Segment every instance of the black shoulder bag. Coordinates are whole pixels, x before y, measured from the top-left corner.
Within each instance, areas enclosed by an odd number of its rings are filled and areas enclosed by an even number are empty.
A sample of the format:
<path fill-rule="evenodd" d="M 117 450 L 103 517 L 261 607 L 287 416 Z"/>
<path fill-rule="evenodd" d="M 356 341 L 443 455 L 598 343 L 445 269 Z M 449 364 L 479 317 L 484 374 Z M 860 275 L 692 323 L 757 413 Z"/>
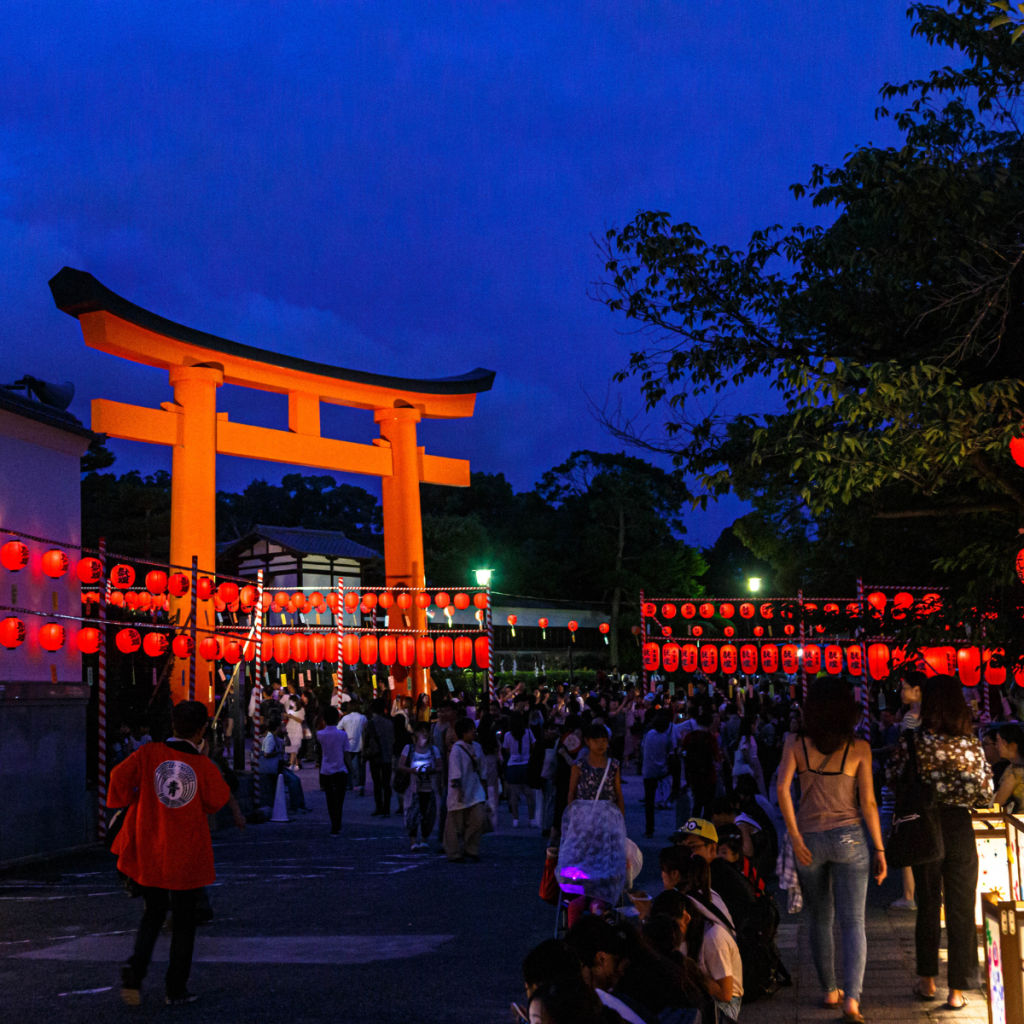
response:
<path fill-rule="evenodd" d="M 921 779 L 917 761 L 914 731 L 909 729 L 905 734 L 908 756 L 908 760 L 897 786 L 892 827 L 886 850 L 886 860 L 890 868 L 912 867 L 940 860 L 944 858 L 944 845 L 933 786 Z"/>

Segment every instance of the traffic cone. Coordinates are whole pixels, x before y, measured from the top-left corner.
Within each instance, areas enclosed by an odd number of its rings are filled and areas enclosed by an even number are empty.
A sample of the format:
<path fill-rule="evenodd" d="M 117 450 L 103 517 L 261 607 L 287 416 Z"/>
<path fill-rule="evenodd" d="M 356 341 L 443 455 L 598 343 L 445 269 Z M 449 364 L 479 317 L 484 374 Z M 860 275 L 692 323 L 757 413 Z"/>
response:
<path fill-rule="evenodd" d="M 277 787 L 276 789 L 271 822 L 281 822 L 286 823 L 290 821 L 287 811 L 286 795 L 284 779 L 283 775 L 278 775 Z"/>

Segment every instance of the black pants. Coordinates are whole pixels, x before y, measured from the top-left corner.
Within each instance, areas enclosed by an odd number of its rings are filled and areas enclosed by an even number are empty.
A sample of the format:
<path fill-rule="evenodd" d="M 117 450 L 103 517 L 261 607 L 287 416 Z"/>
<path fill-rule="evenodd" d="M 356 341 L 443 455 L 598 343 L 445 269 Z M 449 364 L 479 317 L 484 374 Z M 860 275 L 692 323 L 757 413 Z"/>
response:
<path fill-rule="evenodd" d="M 390 813 L 391 789 L 391 778 L 392 766 L 390 762 L 370 761 L 370 770 L 373 786 L 376 811 L 380 814 L 386 814 Z"/>
<path fill-rule="evenodd" d="M 961 990 L 973 988 L 977 982 L 978 968 L 977 942 L 974 918 L 975 894 L 978 876 L 978 858 L 969 810 L 963 807 L 940 804 L 938 809 L 945 850 L 944 860 L 913 867 L 915 895 L 918 906 L 915 930 L 917 973 L 923 977 L 935 977 L 939 974 L 940 909 L 944 893 L 948 954 L 947 976 L 949 988 Z"/>
<path fill-rule="evenodd" d="M 690 786 L 693 798 L 692 817 L 700 818 L 708 821 L 712 821 L 716 787 L 716 782 L 714 778 L 709 779 L 705 778 L 690 781 Z"/>
<path fill-rule="evenodd" d="M 645 777 L 643 779 L 644 793 L 646 833 L 653 833 L 654 829 L 655 815 L 655 803 L 656 791 L 660 781 L 658 778 L 649 778 Z"/>
<path fill-rule="evenodd" d="M 173 926 L 170 950 L 170 960 L 165 982 L 167 995 L 174 997 L 182 995 L 186 990 L 192 964 L 196 926 L 196 905 L 201 889 L 171 891 L 139 886 L 145 906 L 132 955 L 127 962 L 141 981 L 146 975 L 156 941 L 169 909 L 173 915 Z"/>
<path fill-rule="evenodd" d="M 328 811 L 331 824 L 331 833 L 336 834 L 340 832 L 343 808 L 348 780 L 348 772 L 339 772 L 330 774 L 320 774 L 320 784 L 325 793 Z"/>

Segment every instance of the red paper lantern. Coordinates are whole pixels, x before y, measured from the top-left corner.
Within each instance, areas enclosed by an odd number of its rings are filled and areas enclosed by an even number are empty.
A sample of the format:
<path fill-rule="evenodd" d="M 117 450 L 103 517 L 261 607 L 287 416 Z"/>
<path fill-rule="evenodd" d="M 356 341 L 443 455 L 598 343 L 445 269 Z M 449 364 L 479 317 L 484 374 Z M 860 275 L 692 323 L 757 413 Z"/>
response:
<path fill-rule="evenodd" d="M 859 677 L 862 673 L 863 669 L 862 650 L 860 645 L 854 644 L 848 646 L 846 650 L 847 668 L 850 675 Z"/>
<path fill-rule="evenodd" d="M 490 648 L 488 639 L 485 635 L 477 638 L 474 642 L 474 652 L 477 666 L 482 669 L 486 669 L 488 665 Z"/>
<path fill-rule="evenodd" d="M 350 591 L 344 594 L 344 606 L 346 611 L 353 615 L 362 601 L 358 592 Z"/>
<path fill-rule="evenodd" d="M 543 617 L 538 619 L 538 626 L 543 629 L 547 628 L 549 624 L 549 620 Z"/>
<path fill-rule="evenodd" d="M 68 570 L 70 566 L 70 559 L 66 553 L 57 549 L 51 549 L 42 555 L 42 569 L 45 575 L 54 579 L 62 577 Z"/>
<path fill-rule="evenodd" d="M 822 663 L 821 648 L 816 645 L 808 645 L 804 647 L 804 669 L 810 675 L 815 676 L 820 672 Z"/>
<path fill-rule="evenodd" d="M 114 591 L 109 594 L 108 599 L 108 604 L 118 607 L 124 606 L 125 601 L 124 594 L 119 591 Z"/>
<path fill-rule="evenodd" d="M 824 606 L 824 611 L 826 616 L 833 617 L 839 615 L 839 606 L 835 603 L 826 603 Z"/>
<path fill-rule="evenodd" d="M 600 633 L 606 635 L 610 632 L 610 624 L 605 622 L 600 623 L 598 628 Z"/>
<path fill-rule="evenodd" d="M 643 617 L 656 617 L 657 613 L 657 606 L 652 602 L 644 602 L 641 607 L 641 613 Z"/>
<path fill-rule="evenodd" d="M 148 632 L 143 639 L 143 649 L 146 655 L 156 658 L 166 654 L 170 646 L 170 643 L 167 636 L 161 632 Z"/>
<path fill-rule="evenodd" d="M 434 642 L 432 638 L 424 636 L 417 638 L 416 647 L 416 660 L 419 666 L 424 668 L 428 668 L 434 663 Z M 476 643 L 478 646 L 482 640 L 485 645 L 487 641 L 486 636 L 477 639 Z"/>
<path fill-rule="evenodd" d="M 308 639 L 308 660 L 315 663 L 320 663 L 324 661 L 325 647 L 325 639 L 323 635 L 319 634 L 313 634 Z"/>
<path fill-rule="evenodd" d="M 224 644 L 222 655 L 224 661 L 230 665 L 237 665 L 241 660 L 243 655 L 241 644 L 236 640 L 231 639 L 226 641 Z"/>
<path fill-rule="evenodd" d="M 437 638 L 435 645 L 435 655 L 437 665 L 441 668 L 447 668 L 451 666 L 453 659 L 453 641 L 451 637 L 447 636 L 441 636 Z"/>
<path fill-rule="evenodd" d="M 239 592 L 239 602 L 242 608 L 246 610 L 253 608 L 256 603 L 258 593 L 257 588 L 251 585 L 245 585 Z"/>
<path fill-rule="evenodd" d="M 783 671 L 789 675 L 795 674 L 798 670 L 799 666 L 799 661 L 798 648 L 792 644 L 787 644 L 782 647 L 781 652 L 781 662 Z"/>
<path fill-rule="evenodd" d="M 394 603 L 394 596 L 389 592 L 384 592 L 379 595 L 378 604 L 380 608 L 386 611 L 392 607 Z"/>
<path fill-rule="evenodd" d="M 779 665 L 779 652 L 777 646 L 769 644 L 761 647 L 761 663 L 763 671 L 767 674 L 772 674 L 778 671 Z"/>
<path fill-rule="evenodd" d="M 340 604 L 339 595 L 332 591 L 326 596 L 325 600 L 327 605 L 332 612 L 333 613 L 337 614 Z"/>
<path fill-rule="evenodd" d="M 747 675 L 755 674 L 758 669 L 758 652 L 756 647 L 751 644 L 745 644 L 740 647 L 739 654 L 741 668 L 743 673 Z"/>
<path fill-rule="evenodd" d="M 190 590 L 190 578 L 183 573 L 173 573 L 168 580 L 168 592 L 174 597 L 180 598 L 188 594 Z"/>
<path fill-rule="evenodd" d="M 869 673 L 872 679 L 879 680 L 886 678 L 889 674 L 889 661 L 890 653 L 888 645 L 878 643 L 868 646 L 868 665 Z"/>
<path fill-rule="evenodd" d="M 887 601 L 886 595 L 881 592 L 873 592 L 868 595 L 867 600 L 868 605 L 872 608 L 876 616 L 880 617 L 884 612 Z"/>
<path fill-rule="evenodd" d="M 273 635 L 273 642 L 272 646 L 273 654 L 273 659 L 279 664 L 285 664 L 291 659 L 291 644 L 289 636 L 283 633 L 277 633 Z"/>
<path fill-rule="evenodd" d="M 699 625 L 696 625 L 691 628 L 692 635 L 697 637 L 701 637 L 703 633 L 703 627 Z"/>
<path fill-rule="evenodd" d="M 129 591 L 124 596 L 126 606 L 132 610 L 137 610 L 139 603 L 139 595 L 133 591 Z"/>
<path fill-rule="evenodd" d="M 764 628 L 761 626 L 754 626 L 753 631 L 755 637 L 760 637 L 764 635 Z"/>
<path fill-rule="evenodd" d="M 273 602 L 274 606 L 278 611 L 283 612 L 289 605 L 290 601 L 290 597 L 286 592 L 280 591 L 274 594 Z"/>
<path fill-rule="evenodd" d="M 675 617 L 677 610 L 675 604 L 667 603 L 662 606 L 661 611 L 663 618 L 670 619 Z"/>
<path fill-rule="evenodd" d="M 454 648 L 455 658 L 455 662 L 458 667 L 463 669 L 468 668 L 472 664 L 473 648 L 472 642 L 467 636 L 461 636 L 456 638 Z"/>
<path fill-rule="evenodd" d="M 136 575 L 133 567 L 125 564 L 118 564 L 113 567 L 110 577 L 111 584 L 115 587 L 122 590 L 129 588 L 134 584 Z"/>
<path fill-rule="evenodd" d="M 177 658 L 181 659 L 190 657 L 194 649 L 194 643 L 190 635 L 183 634 L 179 634 L 173 640 L 171 645 L 173 653 Z"/>
<path fill-rule="evenodd" d="M 432 603 L 430 594 L 425 592 L 418 592 L 415 596 L 415 603 L 417 608 L 424 609 L 428 608 Z"/>
<path fill-rule="evenodd" d="M 956 676 L 957 671 L 957 661 L 955 648 L 949 646 L 937 647 L 922 648 L 921 653 L 924 663 L 924 674 L 929 677 L 940 675 Z"/>
<path fill-rule="evenodd" d="M 402 610 L 407 610 L 411 608 L 412 602 L 412 598 L 410 594 L 406 592 L 402 592 L 397 595 L 396 600 L 397 607 Z"/>
<path fill-rule="evenodd" d="M 693 674 L 697 669 L 699 664 L 699 652 L 697 646 L 693 644 L 684 644 L 681 649 L 680 663 L 683 671 Z"/>
<path fill-rule="evenodd" d="M 325 607 L 325 600 L 323 594 L 317 591 L 315 591 L 309 595 L 309 602 L 313 608 L 317 610 L 318 612 Z M 377 601 L 375 597 L 373 601 Z"/>
<path fill-rule="evenodd" d="M 344 663 L 351 666 L 357 664 L 360 659 L 360 638 L 357 634 L 349 633 L 343 636 L 342 641 L 342 656 Z"/>
<path fill-rule="evenodd" d="M 211 599 L 214 589 L 214 585 L 213 580 L 208 577 L 203 576 L 198 578 L 196 586 L 196 594 L 198 600 L 207 600 Z"/>
<path fill-rule="evenodd" d="M 1003 660 L 1004 654 L 1003 648 L 987 650 L 983 651 L 984 679 L 990 685 L 1000 686 L 1006 681 L 1006 666 L 996 667 L 991 664 L 993 656 Z"/>
<path fill-rule="evenodd" d="M 907 592 L 899 592 L 894 596 L 891 614 L 894 620 L 902 620 L 906 618 L 907 612 L 913 604 L 913 595 Z"/>
<path fill-rule="evenodd" d="M 229 581 L 225 581 L 218 586 L 217 593 L 221 600 L 227 605 L 231 604 L 239 600 L 239 588 L 236 583 Z"/>
<path fill-rule="evenodd" d="M 305 612 L 307 605 L 305 595 L 300 592 L 294 592 L 289 599 L 289 605 L 292 610 L 296 612 Z"/>
<path fill-rule="evenodd" d="M 843 666 L 842 648 L 837 645 L 827 645 L 824 651 L 824 662 L 827 674 L 836 675 L 841 674 Z"/>
<path fill-rule="evenodd" d="M 434 601 L 438 608 L 444 609 L 450 605 L 451 601 L 450 595 L 446 592 L 437 592 L 435 596 Z"/>
<path fill-rule="evenodd" d="M 957 665 L 962 684 L 969 687 L 977 686 L 981 678 L 981 650 L 976 647 L 964 647 L 957 650 Z"/>
<path fill-rule="evenodd" d="M 337 664 L 339 659 L 339 646 L 337 633 L 329 633 L 324 638 L 324 660 L 329 663 Z"/>
<path fill-rule="evenodd" d="M 643 645 L 642 656 L 644 669 L 648 671 L 654 671 L 658 669 L 660 658 L 660 650 L 658 643 L 649 642 Z"/>
<path fill-rule="evenodd" d="M 0 622 L 0 641 L 6 649 L 14 649 L 18 647 L 24 642 L 26 635 L 26 629 L 23 621 L 15 617 L 7 617 Z M 98 631 L 94 631 L 97 635 L 98 643 Z"/>
<path fill-rule="evenodd" d="M 719 610 L 721 615 L 725 618 L 729 619 L 733 618 L 735 611 L 735 607 L 730 603 L 725 603 L 721 605 Z"/>
<path fill-rule="evenodd" d="M 938 593 L 927 593 L 922 596 L 921 601 L 916 613 L 920 617 L 927 617 L 942 610 L 943 604 L 941 597 Z"/>
<path fill-rule="evenodd" d="M 860 618 L 862 614 L 862 607 L 860 603 L 853 602 L 855 603 L 848 603 L 845 608 L 846 614 L 849 618 Z"/>
<path fill-rule="evenodd" d="M 741 617 L 745 619 L 749 619 L 753 617 L 755 613 L 755 606 L 751 603 L 747 602 L 740 605 L 739 612 Z"/>
<path fill-rule="evenodd" d="M 516 615 L 511 614 L 507 616 L 507 621 L 509 625 L 514 627 L 517 623 L 518 620 Z"/>
<path fill-rule="evenodd" d="M 414 665 L 416 649 L 415 638 L 409 635 L 404 634 L 397 637 L 397 653 L 399 666 L 408 667 Z"/>
<path fill-rule="evenodd" d="M 199 657 L 207 661 L 214 661 L 219 659 L 220 653 L 220 646 L 216 637 L 210 636 L 206 636 L 199 641 L 198 650 Z"/>
<path fill-rule="evenodd" d="M 298 663 L 305 663 L 308 659 L 308 638 L 302 634 L 293 634 L 290 638 L 290 655 L 292 660 Z"/>
<path fill-rule="evenodd" d="M 735 635 L 735 631 L 734 627 L 730 626 L 726 626 L 723 631 L 725 636 L 730 638 Z"/>
<path fill-rule="evenodd" d="M 773 606 L 769 603 L 765 603 L 760 606 L 759 613 L 762 618 L 768 620 L 772 619 L 774 615 L 774 611 Z"/>
<path fill-rule="evenodd" d="M 672 627 L 661 627 L 661 635 L 666 638 L 672 636 Z"/>
<path fill-rule="evenodd" d="M 702 670 L 706 675 L 715 672 L 718 667 L 718 650 L 714 644 L 704 644 L 700 650 L 700 665 Z"/>
<path fill-rule="evenodd" d="M 372 592 L 366 592 L 362 598 L 362 604 L 371 609 L 375 608 L 378 603 L 378 598 L 376 594 Z M 312 602 L 312 595 L 309 600 Z"/>
<path fill-rule="evenodd" d="M 262 638 L 261 647 L 261 661 L 265 664 L 273 660 L 274 649 L 273 638 L 272 634 L 264 634 Z"/>
<path fill-rule="evenodd" d="M 139 632 L 132 628 L 126 628 L 118 631 L 115 638 L 116 646 L 121 653 L 130 654 L 137 652 L 142 647 L 142 638 Z M 42 631 L 39 639 L 42 641 Z"/>
<path fill-rule="evenodd" d="M 149 610 L 153 603 L 154 597 L 147 591 L 142 591 L 136 595 L 138 610 L 145 611 Z"/>
<path fill-rule="evenodd" d="M 784 634 L 787 636 L 793 636 L 795 633 L 795 626 L 791 624 L 786 624 L 784 627 Z"/>
<path fill-rule="evenodd" d="M 488 596 L 486 592 L 479 592 L 473 597 L 473 602 L 476 608 L 482 610 L 486 610 L 488 606 Z"/>
<path fill-rule="evenodd" d="M 679 667 L 681 651 L 679 646 L 674 643 L 669 643 L 664 645 L 662 652 L 662 661 L 665 672 L 676 672 Z"/>
<path fill-rule="evenodd" d="M 685 603 L 680 608 L 680 614 L 687 619 L 692 619 L 696 614 L 696 607 L 691 603 Z"/>
<path fill-rule="evenodd" d="M 454 596 L 454 604 L 456 609 L 463 610 L 467 609 L 469 607 L 470 601 L 468 594 L 460 592 Z"/>
<path fill-rule="evenodd" d="M 85 627 L 79 631 L 75 638 L 76 646 L 81 653 L 90 655 L 98 652 L 100 641 L 100 631 L 92 627 Z M 0 623 L 0 631 L 2 631 L 2 623 Z"/>
<path fill-rule="evenodd" d="M 0 547 L 0 564 L 10 571 L 19 571 L 29 564 L 29 552 L 27 546 L 19 541 L 11 541 Z"/>
<path fill-rule="evenodd" d="M 702 603 L 699 608 L 699 612 L 702 618 L 708 619 L 714 616 L 715 610 L 714 605 L 710 603 Z"/>
<path fill-rule="evenodd" d="M 379 659 L 384 666 L 391 666 L 395 664 L 397 659 L 397 643 L 395 637 L 391 635 L 385 635 L 380 638 L 378 646 Z"/>
<path fill-rule="evenodd" d="M 90 557 L 80 559 L 77 565 L 76 570 L 77 577 L 81 583 L 88 585 L 94 585 L 102 579 L 103 575 L 103 570 L 102 563 L 96 558 Z"/>
<path fill-rule="evenodd" d="M 731 674 L 736 672 L 738 663 L 737 657 L 738 653 L 734 645 L 728 644 L 722 646 L 720 652 L 720 661 L 722 673 Z"/>
<path fill-rule="evenodd" d="M 148 572 L 145 578 L 145 585 L 148 592 L 153 595 L 163 594 L 167 590 L 168 580 L 167 573 L 160 570 L 153 570 Z"/>
<path fill-rule="evenodd" d="M 242 651 L 245 661 L 250 662 L 254 661 L 257 653 L 257 648 L 254 640 L 248 639 L 242 644 Z"/>
<path fill-rule="evenodd" d="M 378 640 L 374 634 L 363 635 L 360 639 L 360 658 L 363 664 L 368 666 L 376 664 L 378 657 Z"/>

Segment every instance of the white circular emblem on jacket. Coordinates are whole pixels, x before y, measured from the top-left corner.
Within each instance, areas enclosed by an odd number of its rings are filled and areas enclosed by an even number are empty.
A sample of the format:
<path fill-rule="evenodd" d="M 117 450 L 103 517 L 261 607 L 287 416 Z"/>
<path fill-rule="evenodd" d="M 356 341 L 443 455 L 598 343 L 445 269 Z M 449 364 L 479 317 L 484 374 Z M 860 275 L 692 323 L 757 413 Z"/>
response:
<path fill-rule="evenodd" d="M 197 780 L 195 772 L 187 763 L 174 760 L 169 760 L 161 763 L 156 769 L 154 775 L 154 782 L 157 797 L 164 806 L 173 809 L 179 808 L 189 803 L 195 796 L 197 789 Z"/>

